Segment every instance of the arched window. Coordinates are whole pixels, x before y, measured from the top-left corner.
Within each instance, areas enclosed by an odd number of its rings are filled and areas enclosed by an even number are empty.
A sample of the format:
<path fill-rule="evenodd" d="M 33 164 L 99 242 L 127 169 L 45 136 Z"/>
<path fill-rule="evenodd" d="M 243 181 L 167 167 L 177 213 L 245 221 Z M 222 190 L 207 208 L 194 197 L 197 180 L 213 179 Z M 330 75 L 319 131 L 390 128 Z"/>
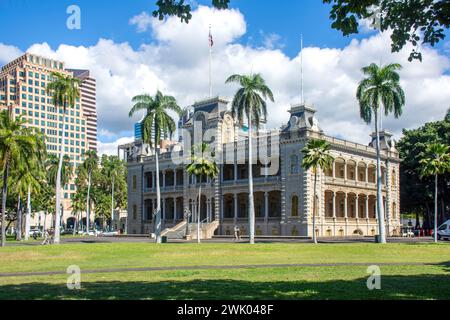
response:
<path fill-rule="evenodd" d="M 290 165 L 290 173 L 293 174 L 298 174 L 299 172 L 299 159 L 297 155 L 293 154 L 292 156 L 291 154 Z"/>
<path fill-rule="evenodd" d="M 298 215 L 298 196 L 294 195 L 292 198 L 292 206 L 291 213 L 292 211 L 292 216 L 297 217 Z"/>

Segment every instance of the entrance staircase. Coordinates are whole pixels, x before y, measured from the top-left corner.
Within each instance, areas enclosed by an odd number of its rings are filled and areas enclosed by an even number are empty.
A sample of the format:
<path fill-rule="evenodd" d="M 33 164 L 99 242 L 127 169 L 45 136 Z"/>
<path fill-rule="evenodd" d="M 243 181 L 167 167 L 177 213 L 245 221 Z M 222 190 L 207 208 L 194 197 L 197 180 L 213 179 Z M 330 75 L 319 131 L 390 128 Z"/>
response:
<path fill-rule="evenodd" d="M 161 233 L 161 236 L 166 237 L 170 240 L 170 239 L 177 240 L 185 239 L 190 240 L 197 240 L 197 235 L 198 223 L 189 223 L 188 229 L 188 233 L 186 235 L 186 221 L 183 221 L 174 227 L 166 229 Z M 202 240 L 212 239 L 216 230 L 217 230 L 219 226 L 219 222 L 214 221 L 209 223 L 207 222 L 202 222 L 200 226 L 200 236 Z"/>

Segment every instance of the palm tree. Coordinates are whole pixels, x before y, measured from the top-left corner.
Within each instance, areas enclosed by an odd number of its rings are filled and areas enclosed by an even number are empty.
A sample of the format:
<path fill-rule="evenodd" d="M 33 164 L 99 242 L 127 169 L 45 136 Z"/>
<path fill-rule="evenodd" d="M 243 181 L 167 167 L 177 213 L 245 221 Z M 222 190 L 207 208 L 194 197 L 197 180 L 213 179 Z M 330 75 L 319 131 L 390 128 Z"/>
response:
<path fill-rule="evenodd" d="M 73 166 L 71 162 L 70 157 L 66 155 L 63 156 L 63 160 L 61 169 L 59 165 L 60 162 L 58 157 L 54 154 L 50 154 L 47 159 L 45 163 L 45 167 L 47 172 L 47 180 L 49 184 L 56 188 L 55 190 L 60 190 L 56 187 L 58 182 L 58 176 L 60 183 L 62 190 L 68 184 L 73 174 Z M 55 229 L 55 231 L 60 228 L 61 204 L 59 206 L 59 210 L 55 210 L 55 216 L 53 221 Z M 56 201 L 58 197 L 58 192 L 56 192 Z M 55 235 L 56 238 L 56 232 Z"/>
<path fill-rule="evenodd" d="M 12 109 L 0 112 L 0 162 L 3 180 L 2 199 L 2 206 L 1 247 L 5 246 L 6 242 L 6 204 L 8 189 L 8 179 L 11 171 L 15 171 L 21 166 L 26 167 L 30 167 L 30 162 L 36 152 L 36 137 L 30 135 L 30 131 L 25 128 L 25 121 L 20 117 L 13 119 Z"/>
<path fill-rule="evenodd" d="M 176 129 L 176 124 L 172 117 L 166 112 L 170 111 L 174 112 L 179 116 L 182 112 L 174 97 L 164 95 L 158 90 L 155 96 L 145 94 L 136 96 L 131 100 L 134 104 L 128 116 L 131 117 L 137 112 L 145 110 L 146 114 L 141 124 L 144 142 L 155 148 L 156 177 L 157 202 L 155 228 L 156 240 L 157 244 L 162 242 L 161 235 L 161 198 L 159 180 L 159 157 L 161 138 L 167 136 L 171 136 Z"/>
<path fill-rule="evenodd" d="M 56 179 L 56 207 L 55 212 L 57 212 L 55 222 L 55 234 L 54 243 L 59 245 L 60 239 L 60 215 L 59 215 L 61 203 L 61 178 L 64 155 L 65 137 L 65 121 L 67 108 L 73 108 L 77 100 L 80 96 L 79 88 L 80 84 L 80 80 L 72 77 L 70 75 L 66 76 L 58 73 L 52 73 L 53 81 L 48 84 L 46 89 L 48 94 L 52 95 L 53 102 L 57 110 L 62 108 L 62 129 L 58 168 Z"/>
<path fill-rule="evenodd" d="M 400 75 L 396 72 L 402 68 L 400 64 L 390 64 L 380 67 L 373 63 L 361 70 L 367 77 L 359 83 L 356 96 L 359 102 L 361 118 L 369 125 L 371 122 L 373 113 L 375 125 L 376 139 L 377 167 L 377 207 L 380 243 L 386 243 L 386 237 L 382 190 L 381 162 L 380 149 L 380 140 L 378 124 L 378 112 L 384 106 L 384 112 L 386 116 L 393 112 L 396 119 L 402 115 L 402 109 L 405 104 L 405 95 L 400 83 Z"/>
<path fill-rule="evenodd" d="M 73 230 L 73 235 L 75 235 L 76 231 L 80 231 L 81 218 L 82 212 L 86 210 L 86 205 L 85 194 L 81 193 L 81 189 L 77 188 L 77 192 L 74 195 L 72 201 L 72 212 L 75 217 L 75 224 Z"/>
<path fill-rule="evenodd" d="M 88 179 L 87 186 L 86 210 L 86 228 L 88 235 L 89 233 L 91 208 L 90 201 L 90 196 L 92 177 L 93 172 L 97 169 L 98 165 L 98 157 L 96 152 L 91 150 L 90 150 L 85 153 L 85 159 L 80 169 L 84 172 Z"/>
<path fill-rule="evenodd" d="M 305 148 L 302 149 L 303 156 L 302 167 L 306 170 L 312 169 L 314 173 L 314 182 L 313 205 L 313 242 L 317 245 L 316 228 L 316 218 L 317 180 L 317 175 L 319 169 L 323 171 L 330 169 L 332 167 L 334 159 L 330 154 L 330 149 L 331 147 L 329 143 L 323 140 L 310 140 Z"/>
<path fill-rule="evenodd" d="M 26 189 L 27 197 L 27 210 L 25 222 L 25 234 L 24 239 L 27 241 L 29 238 L 31 215 L 32 210 L 31 205 L 31 194 L 38 194 L 45 179 L 44 162 L 46 156 L 46 152 L 45 139 L 39 130 L 33 128 L 29 128 L 30 134 L 35 135 L 36 137 L 36 151 L 34 157 L 30 163 L 30 167 L 20 173 L 19 179 L 23 184 L 23 188 Z"/>
<path fill-rule="evenodd" d="M 232 107 L 232 115 L 242 125 L 244 121 L 244 116 L 247 118 L 249 131 L 249 144 L 248 148 L 249 156 L 248 170 L 249 184 L 249 229 L 250 243 L 254 245 L 255 229 L 255 215 L 254 206 L 253 183 L 253 172 L 252 168 L 253 162 L 252 140 L 253 136 L 253 125 L 258 129 L 262 118 L 267 119 L 267 105 L 265 100 L 269 99 L 274 102 L 273 94 L 269 87 L 266 85 L 265 81 L 260 74 L 251 75 L 231 75 L 226 81 L 226 83 L 239 83 L 240 87 L 233 98 Z"/>
<path fill-rule="evenodd" d="M 198 201 L 197 226 L 197 242 L 200 243 L 201 241 L 200 237 L 201 217 L 201 202 L 202 180 L 204 177 L 214 179 L 212 178 L 216 178 L 219 172 L 218 166 L 214 160 L 214 154 L 206 143 L 202 143 L 193 147 L 191 158 L 191 162 L 186 168 L 188 174 L 196 176 L 200 182 L 199 189 Z"/>
<path fill-rule="evenodd" d="M 434 211 L 434 241 L 437 242 L 438 238 L 437 232 L 438 220 L 437 216 L 438 214 L 438 176 L 450 171 L 450 160 L 449 147 L 443 144 L 437 143 L 433 143 L 427 147 L 425 152 L 420 155 L 421 159 L 420 161 L 421 167 L 421 178 L 429 176 L 435 176 L 435 206 Z"/>
<path fill-rule="evenodd" d="M 116 156 L 112 156 L 110 157 L 106 157 L 104 162 L 102 160 L 102 165 L 106 176 L 110 179 L 111 183 L 111 228 L 113 225 L 114 213 L 114 209 L 116 208 L 114 200 L 114 195 L 115 183 L 119 177 L 125 175 L 124 168 L 122 161 Z"/>
<path fill-rule="evenodd" d="M 31 168 L 27 169 L 21 168 L 17 174 L 16 182 L 15 186 L 19 197 L 19 207 L 21 200 L 26 193 L 27 195 L 27 212 L 25 218 L 25 234 L 24 239 L 27 240 L 29 239 L 30 224 L 31 214 L 32 209 L 31 206 L 31 194 L 39 192 L 42 184 L 44 175 L 42 170 L 38 169 L 38 165 L 35 163 L 31 163 Z M 18 221 L 19 229 L 18 236 L 17 240 L 21 240 L 22 236 L 22 228 L 19 227 L 22 226 L 22 213 L 19 209 Z"/>

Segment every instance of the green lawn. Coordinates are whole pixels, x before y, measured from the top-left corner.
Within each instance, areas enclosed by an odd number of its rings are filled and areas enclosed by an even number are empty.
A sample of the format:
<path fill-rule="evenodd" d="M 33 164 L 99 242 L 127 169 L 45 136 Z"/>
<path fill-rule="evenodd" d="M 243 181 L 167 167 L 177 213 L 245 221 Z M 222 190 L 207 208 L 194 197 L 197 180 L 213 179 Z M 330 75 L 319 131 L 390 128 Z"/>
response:
<path fill-rule="evenodd" d="M 78 265 L 83 270 L 119 268 L 137 268 L 171 266 L 223 266 L 265 264 L 362 263 L 369 265 L 380 263 L 426 263 L 426 265 L 381 266 L 382 278 L 382 290 L 369 291 L 366 286 L 367 275 L 365 266 L 339 266 L 297 267 L 191 270 L 82 274 L 82 290 L 72 292 L 66 288 L 66 275 L 14 277 L 0 277 L 0 299 L 195 299 L 430 299 L 450 299 L 450 245 L 446 243 L 436 245 L 432 244 L 326 244 L 315 246 L 311 244 L 263 244 L 252 246 L 245 244 L 173 244 L 161 245 L 137 243 L 122 243 L 117 244 L 71 244 L 55 246 L 33 246 L 7 247 L 0 250 L 0 272 L 65 271 L 69 265 Z"/>

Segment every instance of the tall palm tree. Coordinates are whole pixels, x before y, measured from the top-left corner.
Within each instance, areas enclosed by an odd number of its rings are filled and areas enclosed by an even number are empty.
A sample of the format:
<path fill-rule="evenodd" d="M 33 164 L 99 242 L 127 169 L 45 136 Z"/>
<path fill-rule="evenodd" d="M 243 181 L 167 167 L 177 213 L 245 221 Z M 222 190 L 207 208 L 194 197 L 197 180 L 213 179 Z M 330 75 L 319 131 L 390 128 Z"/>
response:
<path fill-rule="evenodd" d="M 25 230 L 24 239 L 27 240 L 29 239 L 30 224 L 31 214 L 32 209 L 31 206 L 31 195 L 40 191 L 41 186 L 44 182 L 44 175 L 43 171 L 39 169 L 37 163 L 32 163 L 30 168 L 25 169 L 22 167 L 17 173 L 17 175 L 15 187 L 20 199 L 23 199 L 27 194 L 27 210 L 25 218 Z M 19 212 L 18 221 L 19 229 L 18 236 L 20 238 L 16 240 L 21 240 L 22 236 L 22 228 L 19 227 L 23 225 L 22 224 L 22 213 L 20 209 Z"/>
<path fill-rule="evenodd" d="M 438 222 L 438 176 L 446 173 L 450 171 L 450 158 L 449 147 L 443 144 L 437 143 L 433 143 L 427 147 L 426 151 L 420 155 L 421 159 L 420 161 L 421 167 L 421 178 L 429 176 L 435 176 L 435 191 L 434 234 L 434 241 L 437 242 L 438 238 L 437 232 Z"/>
<path fill-rule="evenodd" d="M 98 157 L 96 151 L 90 150 L 85 153 L 85 159 L 80 169 L 84 172 L 88 179 L 87 184 L 86 210 L 86 229 L 88 234 L 89 234 L 91 207 L 90 195 L 92 179 L 93 172 L 98 169 Z"/>
<path fill-rule="evenodd" d="M 253 162 L 252 140 L 253 136 L 253 125 L 258 129 L 262 118 L 267 119 L 267 105 L 265 100 L 269 99 L 270 101 L 274 102 L 274 97 L 272 92 L 260 74 L 253 75 L 238 75 L 236 74 L 229 77 L 226 81 L 226 83 L 238 83 L 240 86 L 233 99 L 232 104 L 232 115 L 242 125 L 244 121 L 244 117 L 246 117 L 248 121 L 249 144 L 248 148 L 249 158 L 248 168 L 249 186 L 249 229 L 250 243 L 254 245 L 255 229 L 255 214 L 254 205 L 253 182 L 253 172 L 252 168 Z"/>
<path fill-rule="evenodd" d="M 73 166 L 71 162 L 70 157 L 66 155 L 63 156 L 63 161 L 60 169 L 59 162 L 60 164 L 59 157 L 53 154 L 50 154 L 47 159 L 45 163 L 45 167 L 47 172 L 47 182 L 55 188 L 56 201 L 58 197 L 58 188 L 56 188 L 58 181 L 59 176 L 59 182 L 63 190 L 67 184 L 68 184 L 73 174 Z M 61 211 L 61 202 L 58 210 L 55 210 L 55 215 L 53 221 L 55 228 L 55 233 L 58 225 L 58 230 L 61 223 L 60 219 Z"/>
<path fill-rule="evenodd" d="M 116 156 L 112 156 L 110 157 L 106 157 L 104 161 L 102 161 L 102 165 L 106 176 L 110 179 L 111 183 L 111 226 L 113 226 L 114 213 L 114 209 L 116 208 L 114 200 L 114 195 L 115 183 L 119 177 L 125 175 L 125 169 L 122 161 Z"/>
<path fill-rule="evenodd" d="M 320 170 L 324 171 L 329 169 L 332 167 L 334 159 L 329 152 L 331 147 L 329 143 L 323 140 L 310 140 L 305 148 L 302 149 L 303 157 L 302 166 L 306 171 L 311 169 L 314 173 L 314 182 L 313 205 L 313 242 L 317 245 L 316 226 L 316 221 L 317 183 L 317 179 L 318 171 Z"/>
<path fill-rule="evenodd" d="M 30 162 L 36 152 L 36 137 L 30 135 L 30 131 L 25 128 L 25 121 L 20 117 L 13 119 L 12 108 L 9 110 L 0 111 L 0 162 L 3 180 L 2 199 L 2 207 L 1 246 L 5 246 L 6 242 L 5 225 L 6 227 L 6 204 L 8 189 L 8 180 L 10 172 L 17 170 L 20 166 L 31 167 Z"/>
<path fill-rule="evenodd" d="M 402 109 L 405 104 L 405 95 L 400 83 L 400 75 L 396 72 L 402 68 L 400 64 L 389 64 L 381 67 L 373 63 L 361 70 L 367 77 L 360 82 L 357 91 L 356 95 L 360 108 L 360 116 L 367 124 L 371 124 L 373 114 L 375 124 L 376 140 L 377 166 L 377 207 L 380 243 L 386 243 L 386 237 L 382 190 L 381 160 L 380 151 L 380 140 L 378 122 L 378 113 L 384 106 L 384 112 L 386 116 L 393 113 L 396 119 L 402 115 Z"/>
<path fill-rule="evenodd" d="M 161 232 L 161 198 L 159 180 L 159 157 L 161 138 L 167 136 L 171 136 L 176 129 L 176 124 L 173 118 L 168 114 L 168 110 L 174 112 L 179 116 L 181 115 L 182 111 L 178 105 L 175 98 L 170 96 L 166 96 L 158 90 L 155 96 L 153 96 L 146 94 L 136 96 L 131 100 L 134 104 L 129 114 L 129 118 L 139 111 L 145 111 L 146 114 L 141 124 L 142 125 L 143 141 L 151 146 L 155 148 L 156 177 L 157 202 L 155 228 L 156 242 L 158 243 L 162 243 Z"/>
<path fill-rule="evenodd" d="M 45 180 L 45 171 L 44 169 L 46 154 L 45 138 L 42 133 L 38 130 L 34 128 L 29 128 L 30 134 L 34 134 L 36 137 L 36 151 L 28 169 L 21 172 L 21 182 L 22 180 L 26 189 L 27 197 L 27 211 L 25 221 L 25 234 L 24 238 L 26 242 L 29 238 L 30 227 L 32 207 L 31 194 L 36 194 L 40 192 L 41 186 Z"/>
<path fill-rule="evenodd" d="M 85 194 L 81 193 L 81 190 L 77 188 L 77 192 L 74 195 L 72 201 L 72 212 L 75 217 L 75 224 L 73 230 L 73 235 L 75 235 L 77 231 L 80 231 L 81 219 L 82 212 L 86 210 L 86 205 Z"/>
<path fill-rule="evenodd" d="M 216 178 L 219 172 L 219 168 L 214 160 L 214 154 L 206 143 L 202 143 L 193 147 L 191 158 L 191 162 L 186 168 L 187 173 L 192 176 L 196 176 L 200 182 L 199 187 L 198 201 L 197 226 L 197 242 L 200 243 L 201 241 L 200 231 L 201 223 L 201 202 L 202 180 L 204 177 L 213 179 Z"/>
<path fill-rule="evenodd" d="M 65 125 L 65 121 L 67 109 L 75 107 L 75 105 L 80 96 L 79 85 L 80 87 L 80 80 L 68 75 L 67 76 L 57 73 L 52 73 L 52 81 L 48 84 L 46 89 L 47 93 L 52 95 L 53 104 L 57 110 L 62 110 L 62 127 L 61 142 L 60 144 L 58 169 L 56 179 L 56 207 L 55 211 L 57 212 L 55 222 L 55 232 L 54 243 L 59 245 L 60 239 L 60 215 L 59 215 L 61 204 L 61 179 L 65 147 Z"/>

